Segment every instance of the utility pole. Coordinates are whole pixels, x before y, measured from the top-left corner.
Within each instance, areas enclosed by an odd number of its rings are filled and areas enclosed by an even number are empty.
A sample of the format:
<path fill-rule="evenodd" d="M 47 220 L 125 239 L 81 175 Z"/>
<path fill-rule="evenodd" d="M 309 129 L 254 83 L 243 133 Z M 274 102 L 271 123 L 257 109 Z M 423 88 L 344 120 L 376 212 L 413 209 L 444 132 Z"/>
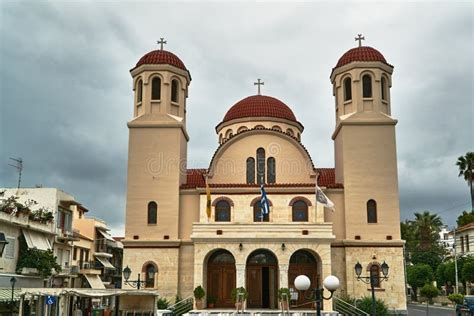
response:
<path fill-rule="evenodd" d="M 23 162 L 22 158 L 8 158 L 11 160 L 15 162 L 15 164 L 8 164 L 18 170 L 19 175 L 18 180 L 18 189 L 20 188 L 21 182 L 21 178 L 23 167 Z"/>
<path fill-rule="evenodd" d="M 457 254 L 456 243 L 457 245 L 456 238 L 456 227 L 454 227 L 454 236 L 453 234 L 454 240 L 454 245 L 453 243 L 454 250 L 454 254 L 455 272 L 455 294 L 458 294 L 458 273 L 457 258 Z"/>

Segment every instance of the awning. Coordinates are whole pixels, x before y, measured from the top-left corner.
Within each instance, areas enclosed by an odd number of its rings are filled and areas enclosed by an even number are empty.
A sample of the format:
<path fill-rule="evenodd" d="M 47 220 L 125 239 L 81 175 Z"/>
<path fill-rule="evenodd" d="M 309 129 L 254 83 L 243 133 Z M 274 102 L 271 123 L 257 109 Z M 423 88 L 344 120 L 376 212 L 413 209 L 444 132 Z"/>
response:
<path fill-rule="evenodd" d="M 105 238 L 110 241 L 114 241 L 115 243 L 115 241 L 111 236 L 111 235 L 104 231 L 99 229 L 97 229 L 101 235 Z"/>
<path fill-rule="evenodd" d="M 11 288 L 0 288 L 0 302 L 10 302 L 12 298 L 12 292 Z M 13 299 L 14 301 L 18 301 L 20 297 L 21 288 L 15 288 L 14 291 L 13 295 Z"/>
<path fill-rule="evenodd" d="M 109 261 L 107 258 L 99 257 L 96 256 L 96 260 L 98 260 L 104 267 L 105 268 L 112 269 L 116 269 Z"/>
<path fill-rule="evenodd" d="M 105 286 L 98 275 L 84 274 L 85 277 L 88 282 L 93 289 L 105 289 Z"/>
<path fill-rule="evenodd" d="M 22 230 L 22 232 L 25 238 L 28 248 L 33 249 L 44 250 L 44 251 L 52 249 L 49 241 L 44 234 L 35 231 L 27 230 Z"/>

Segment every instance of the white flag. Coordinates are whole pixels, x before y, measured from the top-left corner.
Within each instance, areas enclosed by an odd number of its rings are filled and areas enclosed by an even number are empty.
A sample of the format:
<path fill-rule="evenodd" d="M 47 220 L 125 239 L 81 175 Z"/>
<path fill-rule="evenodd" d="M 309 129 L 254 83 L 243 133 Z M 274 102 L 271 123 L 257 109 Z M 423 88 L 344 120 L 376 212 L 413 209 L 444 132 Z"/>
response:
<path fill-rule="evenodd" d="M 316 200 L 317 202 L 322 204 L 327 208 L 331 209 L 333 211 L 335 210 L 335 206 L 333 202 L 326 196 L 320 188 L 316 185 Z"/>

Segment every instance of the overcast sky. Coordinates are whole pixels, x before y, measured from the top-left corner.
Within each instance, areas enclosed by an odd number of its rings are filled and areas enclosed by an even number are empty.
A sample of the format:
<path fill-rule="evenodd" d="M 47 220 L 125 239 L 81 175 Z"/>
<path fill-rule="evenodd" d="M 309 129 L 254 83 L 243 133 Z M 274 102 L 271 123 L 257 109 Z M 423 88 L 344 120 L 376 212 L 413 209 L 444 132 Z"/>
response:
<path fill-rule="evenodd" d="M 397 133 L 399 179 L 402 218 L 411 218 L 414 212 L 426 210 L 440 213 L 445 223 L 452 225 L 460 211 L 470 208 L 468 185 L 457 175 L 456 158 L 473 149 L 473 86 L 473 4 L 469 2 L 424 3 L 366 3 L 356 4 L 323 2 L 294 4 L 276 3 L 240 3 L 226 4 L 189 2 L 169 3 L 112 1 L 97 3 L 24 1 L 17 3 L 2 1 L 0 5 L 0 94 L 0 187 L 14 187 L 18 179 L 15 170 L 8 166 L 9 157 L 22 157 L 24 161 L 23 186 L 58 187 L 71 194 L 91 210 L 90 214 L 107 220 L 116 235 L 122 235 L 124 225 L 128 132 L 126 122 L 132 118 L 132 95 L 130 70 L 142 55 L 157 48 L 156 40 L 163 36 L 168 42 L 165 48 L 179 55 L 192 74 L 188 102 L 188 167 L 207 167 L 217 144 L 214 126 L 220 122 L 228 109 L 239 100 L 256 92 L 253 83 L 258 77 L 264 79 L 263 93 L 278 98 L 290 106 L 305 128 L 302 138 L 317 167 L 334 167 L 332 134 L 335 124 L 334 103 L 329 75 L 341 54 L 356 45 L 354 38 L 360 32 L 367 38 L 364 44 L 377 48 L 394 67 L 392 94 L 392 115 L 398 120 Z"/>

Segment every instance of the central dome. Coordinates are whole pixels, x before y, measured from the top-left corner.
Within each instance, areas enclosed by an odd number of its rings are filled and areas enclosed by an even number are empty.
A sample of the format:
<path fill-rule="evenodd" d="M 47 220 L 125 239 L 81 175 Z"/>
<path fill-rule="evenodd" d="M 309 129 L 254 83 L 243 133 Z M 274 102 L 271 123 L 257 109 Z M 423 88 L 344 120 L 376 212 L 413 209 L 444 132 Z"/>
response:
<path fill-rule="evenodd" d="M 229 109 L 224 118 L 223 122 L 229 121 L 235 119 L 250 117 L 271 117 L 284 119 L 297 122 L 296 118 L 292 110 L 288 106 L 278 99 L 269 96 L 259 95 L 254 95 L 243 99 L 238 102 Z"/>

